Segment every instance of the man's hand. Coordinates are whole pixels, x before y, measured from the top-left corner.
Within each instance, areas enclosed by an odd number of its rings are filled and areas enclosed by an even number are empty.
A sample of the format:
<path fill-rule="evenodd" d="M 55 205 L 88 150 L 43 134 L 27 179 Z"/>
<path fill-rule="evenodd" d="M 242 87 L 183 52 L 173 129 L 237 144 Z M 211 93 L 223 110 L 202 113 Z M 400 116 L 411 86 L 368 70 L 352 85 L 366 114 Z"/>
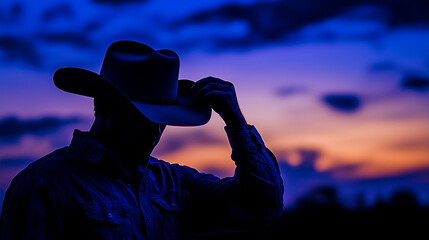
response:
<path fill-rule="evenodd" d="M 214 111 L 218 113 L 225 122 L 225 123 L 229 128 L 234 130 L 241 131 L 247 130 L 247 123 L 239 107 L 234 87 L 232 83 L 213 77 L 207 77 L 198 81 L 192 86 L 191 90 L 196 98 L 205 101 L 209 101 Z"/>

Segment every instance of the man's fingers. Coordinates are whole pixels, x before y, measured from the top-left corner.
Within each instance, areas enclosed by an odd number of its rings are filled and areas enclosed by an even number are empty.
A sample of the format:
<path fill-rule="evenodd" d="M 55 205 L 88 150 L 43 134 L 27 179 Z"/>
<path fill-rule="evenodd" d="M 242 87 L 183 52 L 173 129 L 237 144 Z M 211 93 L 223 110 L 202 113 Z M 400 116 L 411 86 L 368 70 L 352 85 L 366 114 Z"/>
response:
<path fill-rule="evenodd" d="M 207 77 L 198 81 L 191 87 L 191 91 L 194 93 L 198 92 L 199 90 L 207 85 L 212 83 L 216 83 L 221 85 L 233 87 L 233 84 L 231 83 L 218 78 L 212 77 Z"/>
<path fill-rule="evenodd" d="M 211 102 L 213 108 L 214 105 L 212 104 L 216 104 L 216 101 L 211 101 L 215 99 L 220 99 L 225 98 L 226 95 L 228 95 L 228 93 L 222 91 L 218 91 L 214 90 L 216 91 L 212 91 L 205 93 L 202 97 L 202 98 L 204 101 L 208 101 Z M 216 108 L 215 111 L 217 110 Z"/>
<path fill-rule="evenodd" d="M 232 91 L 231 87 L 217 83 L 212 82 L 207 84 L 206 85 L 201 87 L 198 91 L 194 93 L 194 96 L 197 98 L 201 98 L 207 94 L 209 92 L 215 91 L 224 92 L 232 92 Z"/>
<path fill-rule="evenodd" d="M 239 110 L 238 104 L 236 99 L 234 85 L 231 83 L 217 78 L 211 77 L 207 77 L 196 82 L 191 89 L 193 93 L 195 98 L 200 99 L 204 101 L 210 102 L 212 108 L 216 112 L 226 121 L 230 121 L 232 115 L 233 116 L 240 115 L 241 113 Z"/>

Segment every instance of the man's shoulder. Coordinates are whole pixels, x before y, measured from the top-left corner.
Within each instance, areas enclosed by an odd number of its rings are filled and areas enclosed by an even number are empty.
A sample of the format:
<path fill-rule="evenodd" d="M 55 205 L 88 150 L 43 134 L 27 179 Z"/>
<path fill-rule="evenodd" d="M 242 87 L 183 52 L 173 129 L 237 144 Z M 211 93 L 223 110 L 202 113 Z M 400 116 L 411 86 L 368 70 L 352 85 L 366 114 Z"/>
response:
<path fill-rule="evenodd" d="M 59 173 L 62 169 L 66 169 L 74 155 L 74 154 L 69 147 L 63 147 L 52 152 L 36 160 L 31 163 L 23 170 L 18 174 L 31 174 L 40 176 L 44 176 L 46 177 L 51 175 L 54 173 Z"/>
<path fill-rule="evenodd" d="M 59 183 L 60 176 L 65 176 L 68 174 L 65 174 L 69 168 L 67 160 L 71 158 L 72 154 L 69 147 L 63 147 L 52 152 L 36 160 L 31 163 L 16 175 L 12 180 L 8 189 L 16 189 L 12 191 L 17 191 L 26 192 L 22 189 L 30 188 L 37 183 L 52 184 Z"/>

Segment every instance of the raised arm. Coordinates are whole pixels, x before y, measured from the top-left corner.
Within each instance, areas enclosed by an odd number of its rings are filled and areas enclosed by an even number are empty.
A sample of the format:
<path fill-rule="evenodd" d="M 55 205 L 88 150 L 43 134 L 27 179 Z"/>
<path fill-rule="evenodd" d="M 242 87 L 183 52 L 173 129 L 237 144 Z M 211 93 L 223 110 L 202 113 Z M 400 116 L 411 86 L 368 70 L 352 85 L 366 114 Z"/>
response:
<path fill-rule="evenodd" d="M 182 169 L 187 180 L 187 187 L 191 194 L 191 201 L 195 230 L 200 233 L 242 231 L 261 227 L 272 222 L 281 215 L 283 204 L 283 184 L 277 162 L 274 156 L 266 146 L 254 126 L 248 125 L 239 108 L 233 84 L 216 78 L 210 77 L 198 81 L 193 88 L 197 97 L 210 102 L 213 108 L 223 119 L 226 125 L 225 129 L 232 149 L 231 157 L 237 166 L 234 177 L 221 179 L 209 174 L 200 173 L 195 170 L 186 167 Z"/>

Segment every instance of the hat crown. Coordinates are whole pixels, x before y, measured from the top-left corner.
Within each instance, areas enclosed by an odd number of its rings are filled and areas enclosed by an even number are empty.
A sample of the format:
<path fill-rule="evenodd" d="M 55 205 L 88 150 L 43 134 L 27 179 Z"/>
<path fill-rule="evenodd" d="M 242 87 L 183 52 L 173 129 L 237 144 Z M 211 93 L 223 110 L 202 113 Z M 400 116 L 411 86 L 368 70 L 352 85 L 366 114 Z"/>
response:
<path fill-rule="evenodd" d="M 137 42 L 129 41 L 119 41 L 114 43 L 107 49 L 101 70 L 100 75 L 108 80 L 122 91 L 126 95 L 131 99 L 138 101 L 161 102 L 177 101 L 179 61 L 178 55 L 173 51 L 169 50 L 161 50 L 157 51 L 146 45 Z"/>

